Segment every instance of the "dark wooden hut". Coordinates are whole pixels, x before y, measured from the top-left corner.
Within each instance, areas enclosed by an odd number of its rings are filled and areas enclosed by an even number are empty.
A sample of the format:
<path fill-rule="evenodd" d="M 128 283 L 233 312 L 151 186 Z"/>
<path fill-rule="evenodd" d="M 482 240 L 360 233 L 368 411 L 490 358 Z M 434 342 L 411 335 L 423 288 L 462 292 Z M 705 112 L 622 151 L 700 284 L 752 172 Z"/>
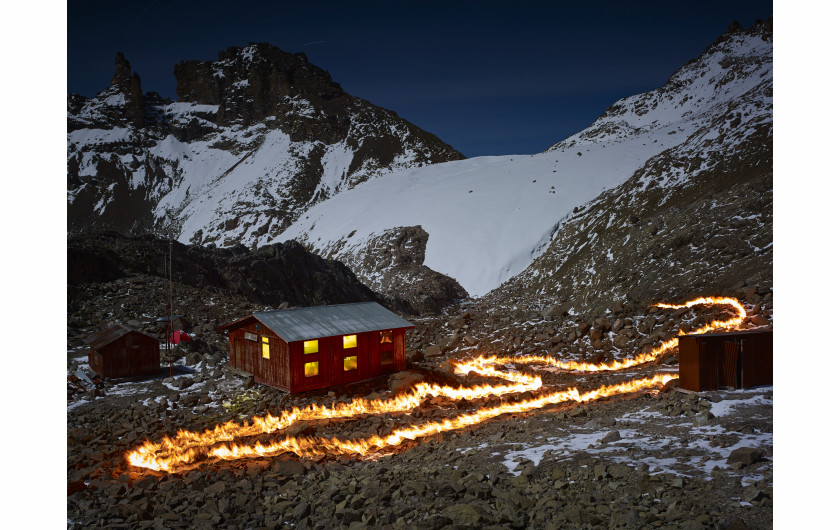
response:
<path fill-rule="evenodd" d="M 761 328 L 760 329 L 730 332 L 685 335 L 679 337 L 679 383 L 681 388 L 695 391 L 716 390 L 722 387 L 745 388 L 772 384 L 773 369 L 772 364 L 773 347 L 772 328 Z"/>
<path fill-rule="evenodd" d="M 255 381 L 294 393 L 358 381 L 405 369 L 405 334 L 413 325 L 375 302 L 367 302 L 253 313 L 218 329 L 228 333 L 231 366 L 254 375 Z"/>
<path fill-rule="evenodd" d="M 90 336 L 83 341 L 90 346 L 89 357 L 89 367 L 103 378 L 121 378 L 148 375 L 156 373 L 160 370 L 160 344 L 157 338 L 122 324 L 117 323 Z"/>
<path fill-rule="evenodd" d="M 185 330 L 191 325 L 185 317 L 178 315 L 173 315 L 171 318 L 172 323 L 171 327 L 172 331 Z M 170 317 L 168 316 L 163 316 L 156 319 L 156 324 L 161 331 L 166 332 L 169 327 Z"/>

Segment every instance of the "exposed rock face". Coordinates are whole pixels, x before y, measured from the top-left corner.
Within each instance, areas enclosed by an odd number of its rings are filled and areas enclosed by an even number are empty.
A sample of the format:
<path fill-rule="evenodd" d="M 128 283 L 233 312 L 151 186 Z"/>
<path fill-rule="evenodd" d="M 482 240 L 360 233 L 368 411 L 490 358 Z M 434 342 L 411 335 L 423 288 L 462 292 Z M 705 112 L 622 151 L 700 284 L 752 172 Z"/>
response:
<path fill-rule="evenodd" d="M 419 226 L 393 228 L 370 240 L 361 248 L 345 248 L 341 243 L 325 254 L 332 259 L 340 260 L 354 270 L 361 281 L 398 305 L 397 301 L 402 300 L 410 305 L 402 310 L 419 313 L 437 313 L 456 300 L 468 298 L 468 294 L 455 279 L 428 268 L 424 263 L 428 233 Z"/>
<path fill-rule="evenodd" d="M 328 110 L 339 115 L 333 122 L 339 129 L 343 127 L 345 135 L 349 128 L 348 111 L 353 99 L 341 89 L 340 85 L 332 80 L 327 72 L 309 63 L 304 53 L 290 54 L 267 44 L 251 44 L 246 51 L 239 47 L 232 47 L 219 53 L 219 61 L 183 61 L 175 66 L 174 72 L 177 82 L 176 91 L 179 101 L 218 106 L 217 123 L 221 125 L 233 123 L 240 120 L 247 125 L 271 116 L 284 119 L 291 108 L 289 100 L 301 96 L 305 97 L 316 111 Z M 344 136 L 337 131 L 331 137 L 318 138 L 327 143 L 334 143 Z"/>
<path fill-rule="evenodd" d="M 152 92 L 142 96 L 139 74 L 132 74 L 127 58 L 118 53 L 112 85 L 91 100 L 75 94 L 68 97 L 68 226 L 71 231 L 105 228 L 128 232 L 144 232 L 164 228 L 177 230 L 180 241 L 224 246 L 264 244 L 281 233 L 305 208 L 340 191 L 395 170 L 463 158 L 461 154 L 434 136 L 399 118 L 396 114 L 348 94 L 325 71 L 309 63 L 303 54 L 289 54 L 264 43 L 221 51 L 218 61 L 183 61 L 175 67 L 178 101 L 173 103 Z"/>
<path fill-rule="evenodd" d="M 140 77 L 136 72 L 132 74 L 130 63 L 121 52 L 118 52 L 115 59 L 115 70 L 110 83 L 115 87 L 125 96 L 126 102 L 125 110 L 126 116 L 133 125 L 142 126 L 145 120 L 145 104 L 142 91 Z"/>

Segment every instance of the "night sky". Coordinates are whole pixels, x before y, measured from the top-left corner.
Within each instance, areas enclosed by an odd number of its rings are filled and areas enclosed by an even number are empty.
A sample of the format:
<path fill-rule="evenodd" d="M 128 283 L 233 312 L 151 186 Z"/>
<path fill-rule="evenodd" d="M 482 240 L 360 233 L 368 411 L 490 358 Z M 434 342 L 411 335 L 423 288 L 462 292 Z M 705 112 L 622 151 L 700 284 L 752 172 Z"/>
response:
<path fill-rule="evenodd" d="M 332 2 L 191 2 L 175 0 L 124 1 L 72 0 L 67 4 L 68 56 L 67 91 L 91 97 L 109 85 L 117 51 L 122 51 L 140 76 L 144 90 L 175 98 L 174 64 L 185 59 L 216 59 L 221 49 L 265 41 L 289 52 L 303 51 L 314 64 L 326 70 L 349 93 L 386 108 L 440 137 L 468 156 L 536 153 L 589 125 L 615 100 L 661 86 L 678 67 L 698 55 L 735 20 L 746 26 L 772 15 L 772 1 L 637 2 L 476 2 L 470 1 Z"/>

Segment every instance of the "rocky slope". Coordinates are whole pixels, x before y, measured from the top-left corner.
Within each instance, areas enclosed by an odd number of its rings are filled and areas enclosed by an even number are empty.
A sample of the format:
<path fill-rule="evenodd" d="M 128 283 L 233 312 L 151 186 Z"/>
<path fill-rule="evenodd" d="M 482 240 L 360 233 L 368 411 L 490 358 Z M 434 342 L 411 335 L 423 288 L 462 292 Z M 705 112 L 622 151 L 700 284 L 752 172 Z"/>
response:
<path fill-rule="evenodd" d="M 180 241 L 224 246 L 264 244 L 296 219 L 302 210 L 338 192 L 398 169 L 463 158 L 461 154 L 430 134 L 399 118 L 396 114 L 348 94 L 325 71 L 309 63 L 303 54 L 288 54 L 265 43 L 225 49 L 216 61 L 184 61 L 175 66 L 177 102 L 166 100 L 154 93 L 142 94 L 140 78 L 123 55 L 118 53 L 111 85 L 91 100 L 79 95 L 68 95 L 68 226 L 72 231 L 95 227 L 124 231 L 143 231 L 164 227 L 177 230 Z"/>
<path fill-rule="evenodd" d="M 576 209 L 560 226 L 550 244 L 526 271 L 499 288 L 491 297 L 497 300 L 527 300 L 534 308 L 566 303 L 574 311 L 585 314 L 600 313 L 618 302 L 645 305 L 655 301 L 684 299 L 698 295 L 729 294 L 748 283 L 766 291 L 772 288 L 773 244 L 773 193 L 772 57 L 762 49 L 762 43 L 772 43 L 770 22 L 727 34 L 710 47 L 702 57 L 675 73 L 663 89 L 619 102 L 588 129 L 551 149 L 599 148 L 606 131 L 634 130 L 632 123 L 657 112 L 672 113 L 675 89 L 708 77 L 714 92 L 692 91 L 699 96 L 718 100 L 702 118 L 708 123 L 683 142 L 649 159 L 628 181 Z M 764 71 L 756 84 L 733 100 L 722 97 L 726 87 L 755 76 L 755 71 Z M 733 58 L 728 52 L 734 43 L 752 42 L 756 52 Z"/>

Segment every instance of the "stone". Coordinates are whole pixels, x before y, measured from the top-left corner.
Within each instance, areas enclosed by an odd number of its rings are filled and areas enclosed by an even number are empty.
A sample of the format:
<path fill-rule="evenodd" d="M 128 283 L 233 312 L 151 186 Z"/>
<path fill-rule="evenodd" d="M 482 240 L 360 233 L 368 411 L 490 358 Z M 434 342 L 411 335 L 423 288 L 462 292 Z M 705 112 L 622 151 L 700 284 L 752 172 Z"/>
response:
<path fill-rule="evenodd" d="M 388 388 L 394 393 L 411 388 L 416 384 L 423 381 L 423 375 L 419 373 L 408 371 L 403 371 L 391 375 L 388 380 Z"/>
<path fill-rule="evenodd" d="M 751 447 L 741 447 L 732 451 L 728 457 L 726 463 L 730 465 L 736 465 L 740 464 L 740 466 L 745 467 L 750 465 L 757 461 L 763 456 L 759 449 Z"/>
<path fill-rule="evenodd" d="M 600 440 L 603 444 L 614 442 L 620 440 L 621 438 L 619 431 L 615 430 L 617 431 L 612 431 L 610 432 Z"/>
<path fill-rule="evenodd" d="M 769 325 L 769 320 L 763 316 L 761 315 L 756 315 L 750 318 L 751 323 L 755 325 L 756 326 L 765 326 Z"/>
<path fill-rule="evenodd" d="M 271 468 L 273 472 L 286 476 L 300 475 L 305 474 L 306 470 L 305 466 L 300 461 L 292 460 L 278 460 L 273 463 Z"/>
<path fill-rule="evenodd" d="M 437 357 L 443 354 L 442 349 L 437 345 L 431 345 L 424 349 L 424 357 L 428 359 L 431 358 Z"/>
<path fill-rule="evenodd" d="M 292 511 L 293 520 L 299 521 L 304 518 L 308 516 L 311 512 L 311 505 L 307 502 L 302 502 L 296 506 Z"/>
<path fill-rule="evenodd" d="M 473 346 L 477 344 L 478 340 L 474 337 L 470 335 L 464 335 L 464 340 L 469 346 Z"/>
<path fill-rule="evenodd" d="M 226 482 L 219 481 L 203 489 L 206 496 L 210 497 L 214 497 L 219 495 L 223 493 L 227 488 Z"/>
<path fill-rule="evenodd" d="M 454 524 L 470 526 L 474 526 L 481 522 L 489 519 L 487 515 L 482 509 L 475 505 L 459 503 L 447 507 L 442 511 L 442 515 L 450 519 Z"/>
<path fill-rule="evenodd" d="M 565 303 L 563 304 L 558 304 L 550 307 L 544 310 L 540 313 L 542 317 L 547 318 L 564 316 L 568 316 L 568 312 L 571 308 L 571 303 Z"/>

